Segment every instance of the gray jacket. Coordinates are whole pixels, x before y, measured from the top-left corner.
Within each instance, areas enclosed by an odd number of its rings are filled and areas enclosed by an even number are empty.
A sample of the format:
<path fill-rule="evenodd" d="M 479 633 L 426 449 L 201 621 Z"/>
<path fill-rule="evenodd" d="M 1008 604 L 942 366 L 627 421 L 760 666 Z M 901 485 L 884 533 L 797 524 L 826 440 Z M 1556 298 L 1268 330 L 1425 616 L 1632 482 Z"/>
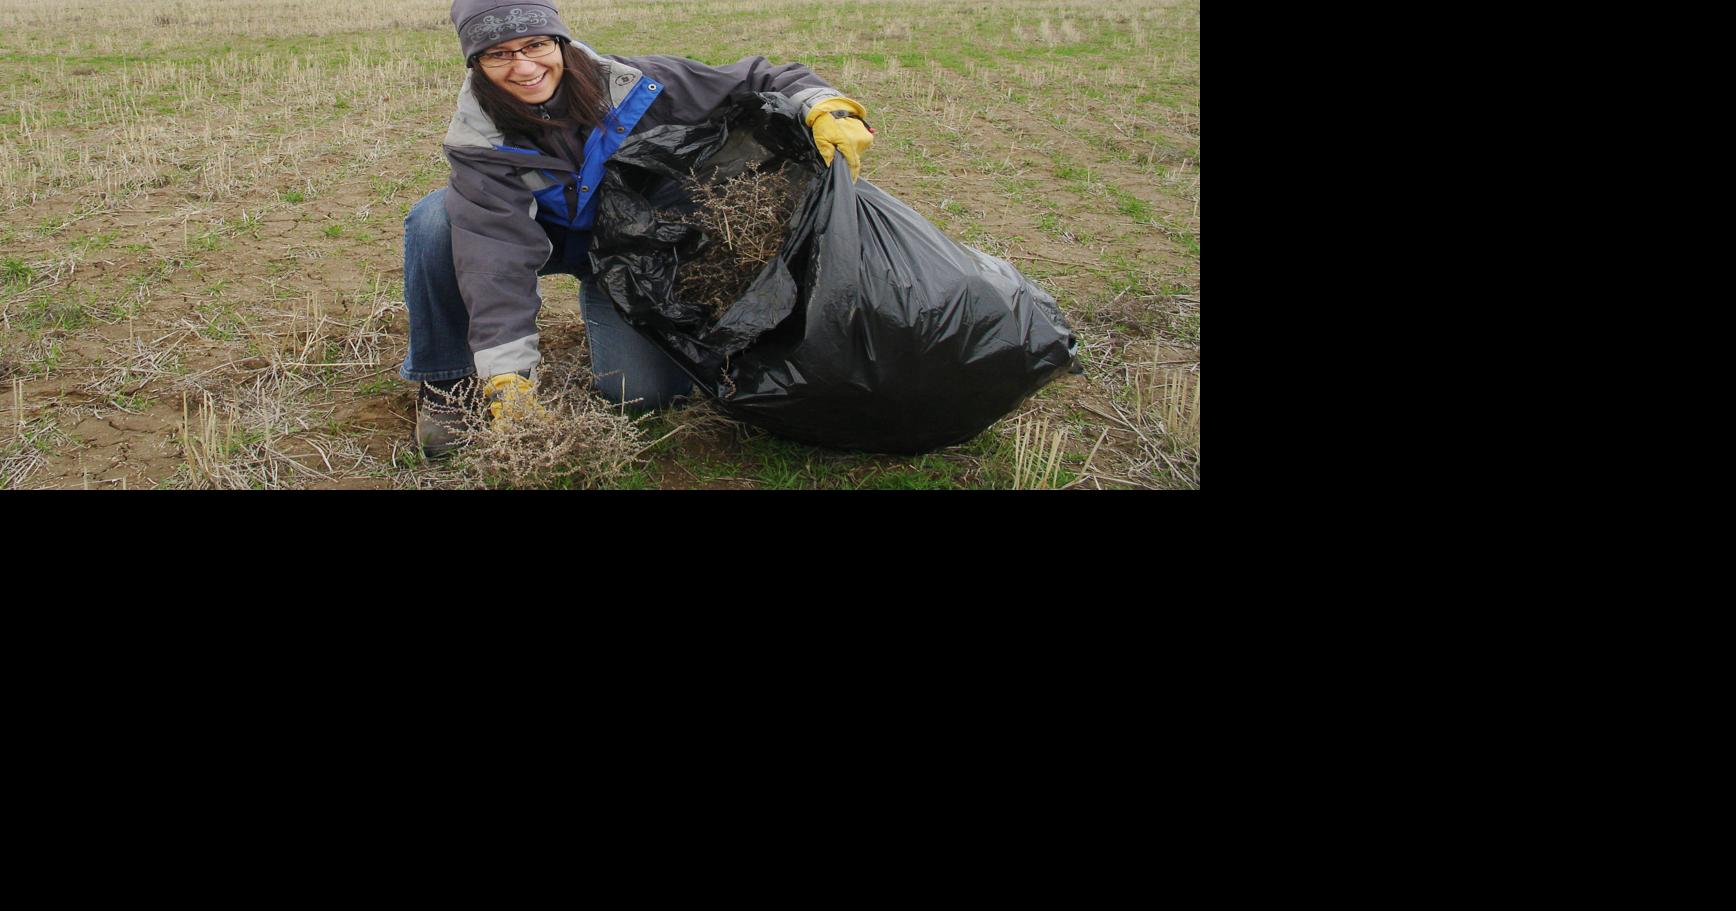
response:
<path fill-rule="evenodd" d="M 623 140 L 637 131 L 667 124 L 698 124 L 736 91 L 784 93 L 807 110 L 815 103 L 841 95 L 799 62 L 773 66 L 764 57 L 751 57 L 721 68 L 673 56 L 602 57 L 576 41 L 574 46 L 603 66 L 612 108 L 603 124 L 586 136 L 552 136 L 538 143 L 524 136 L 504 136 L 475 101 L 467 75 L 443 145 L 452 170 L 445 200 L 451 226 L 453 256 L 459 287 L 470 317 L 469 342 L 480 377 L 533 369 L 541 361 L 535 319 L 540 306 L 537 275 L 556 247 L 550 237 L 564 240 L 563 257 L 581 273 L 588 272 L 588 235 L 604 164 Z"/>

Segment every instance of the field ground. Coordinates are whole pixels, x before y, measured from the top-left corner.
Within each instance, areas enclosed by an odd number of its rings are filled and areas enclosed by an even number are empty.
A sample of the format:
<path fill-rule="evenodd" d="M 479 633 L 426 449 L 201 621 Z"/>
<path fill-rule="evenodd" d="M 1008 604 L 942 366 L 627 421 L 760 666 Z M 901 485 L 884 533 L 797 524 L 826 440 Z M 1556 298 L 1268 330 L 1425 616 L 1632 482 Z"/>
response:
<path fill-rule="evenodd" d="M 415 201 L 447 180 L 440 144 L 463 69 L 444 0 L 236 0 L 232 2 L 0 0 L 0 389 L 0 488 L 77 487 L 437 488 L 503 482 L 421 459 L 411 442 L 415 388 L 396 377 L 406 347 L 401 264 L 402 218 Z M 586 0 L 566 16 L 579 38 L 605 54 L 678 54 L 716 64 L 755 54 L 804 62 L 867 107 L 878 133 L 863 173 L 961 241 L 1009 260 L 1055 295 L 1080 338 L 1086 374 L 1059 378 L 972 442 L 914 458 L 843 453 L 787 442 L 728 419 L 705 403 L 608 425 L 633 456 L 599 469 L 518 478 L 519 485 L 639 488 L 1199 487 L 1200 267 L 1200 8 L 1198 0 L 1016 0 L 832 3 L 768 0 L 681 3 Z M 575 279 L 544 279 L 543 349 L 552 373 L 582 380 L 585 358 Z"/>

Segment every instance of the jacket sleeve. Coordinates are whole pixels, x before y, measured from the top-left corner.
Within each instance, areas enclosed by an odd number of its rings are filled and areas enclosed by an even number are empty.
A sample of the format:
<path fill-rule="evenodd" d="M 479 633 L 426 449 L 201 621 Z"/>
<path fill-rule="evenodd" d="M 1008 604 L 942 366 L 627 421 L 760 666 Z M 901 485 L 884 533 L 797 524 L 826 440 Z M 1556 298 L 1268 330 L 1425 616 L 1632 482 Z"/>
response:
<path fill-rule="evenodd" d="M 654 105 L 647 113 L 647 118 L 656 115 L 656 122 L 689 124 L 701 122 L 719 105 L 737 91 L 783 93 L 801 106 L 804 118 L 813 104 L 842 94 L 823 80 L 804 64 L 794 62 L 774 65 L 762 56 L 747 57 L 733 64 L 712 66 L 688 58 L 654 55 L 650 56 L 613 58 L 634 67 L 663 82 L 668 88 L 663 103 L 670 106 L 661 112 Z"/>
<path fill-rule="evenodd" d="M 479 376 L 486 377 L 535 368 L 540 359 L 535 318 L 540 306 L 537 273 L 552 252 L 552 243 L 535 218 L 535 197 L 506 164 L 471 159 L 446 149 L 452 172 L 445 200 L 451 231 L 453 258 L 459 289 L 470 317 L 468 340 Z"/>

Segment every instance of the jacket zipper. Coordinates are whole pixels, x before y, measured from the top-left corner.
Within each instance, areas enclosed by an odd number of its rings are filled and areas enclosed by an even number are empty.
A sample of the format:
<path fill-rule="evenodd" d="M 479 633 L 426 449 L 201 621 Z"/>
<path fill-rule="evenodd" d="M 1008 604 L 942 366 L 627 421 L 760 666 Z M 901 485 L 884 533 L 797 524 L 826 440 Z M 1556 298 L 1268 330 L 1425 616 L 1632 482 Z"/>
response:
<path fill-rule="evenodd" d="M 578 213 L 578 194 L 577 190 L 578 172 L 567 175 L 563 189 L 569 217 L 576 218 Z M 574 149 L 568 141 L 566 136 L 564 134 L 551 137 L 552 141 L 566 159 L 581 169 L 583 165 L 582 160 L 575 161 Z M 537 104 L 536 109 L 543 120 L 553 120 L 544 104 Z"/>

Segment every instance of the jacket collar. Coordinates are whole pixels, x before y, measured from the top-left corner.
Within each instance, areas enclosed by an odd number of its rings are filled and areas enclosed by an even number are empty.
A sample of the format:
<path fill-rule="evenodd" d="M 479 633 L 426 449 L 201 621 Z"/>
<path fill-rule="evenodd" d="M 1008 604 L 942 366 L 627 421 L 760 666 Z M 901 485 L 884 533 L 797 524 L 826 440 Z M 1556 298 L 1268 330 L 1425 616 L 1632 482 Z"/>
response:
<path fill-rule="evenodd" d="M 611 106 L 617 108 L 621 105 L 643 77 L 642 71 L 619 61 L 600 56 L 587 46 L 577 41 L 573 43 L 582 53 L 601 66 L 610 94 Z"/>

